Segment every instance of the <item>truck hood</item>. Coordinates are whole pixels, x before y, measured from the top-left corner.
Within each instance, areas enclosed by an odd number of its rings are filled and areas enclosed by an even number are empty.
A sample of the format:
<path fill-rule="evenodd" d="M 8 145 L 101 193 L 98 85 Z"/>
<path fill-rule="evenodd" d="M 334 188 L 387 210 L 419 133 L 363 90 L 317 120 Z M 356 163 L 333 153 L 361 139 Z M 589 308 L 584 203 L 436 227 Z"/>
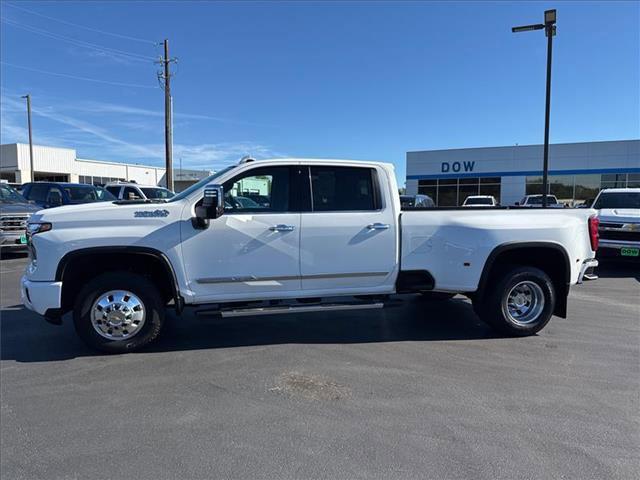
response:
<path fill-rule="evenodd" d="M 68 205 L 42 210 L 32 217 L 31 221 L 58 222 L 67 222 L 71 221 L 75 223 L 87 222 L 114 221 L 129 221 L 137 219 L 167 218 L 172 212 L 176 212 L 181 205 L 162 203 L 140 203 L 136 202 L 126 203 L 121 203 L 105 201 L 73 205 Z"/>
<path fill-rule="evenodd" d="M 630 208 L 628 209 L 602 209 L 598 210 L 598 217 L 601 222 L 628 223 L 640 223 L 640 209 L 634 209 Z"/>
<path fill-rule="evenodd" d="M 30 214 L 32 214 L 42 209 L 38 206 L 33 204 L 17 202 L 16 203 L 4 202 L 0 202 L 0 214 L 5 215 Z"/>

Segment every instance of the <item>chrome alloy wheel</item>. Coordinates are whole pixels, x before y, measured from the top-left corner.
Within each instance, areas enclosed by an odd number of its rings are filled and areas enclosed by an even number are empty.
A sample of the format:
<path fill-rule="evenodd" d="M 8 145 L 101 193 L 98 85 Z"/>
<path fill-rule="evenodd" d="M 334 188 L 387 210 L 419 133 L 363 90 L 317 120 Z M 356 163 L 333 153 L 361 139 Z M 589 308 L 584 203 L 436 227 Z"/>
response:
<path fill-rule="evenodd" d="M 145 310 L 144 305 L 140 299 L 134 294 L 128 291 L 122 290 L 114 290 L 106 292 L 99 297 L 94 303 L 91 310 L 91 318 L 92 324 L 96 332 L 103 337 L 112 340 L 128 339 L 136 335 L 141 329 L 145 322 Z"/>
<path fill-rule="evenodd" d="M 503 310 L 510 320 L 514 323 L 520 325 L 528 325 L 537 321 L 545 306 L 545 297 L 542 289 L 537 283 L 527 280 L 518 283 L 512 287 L 508 294 L 503 300 Z"/>

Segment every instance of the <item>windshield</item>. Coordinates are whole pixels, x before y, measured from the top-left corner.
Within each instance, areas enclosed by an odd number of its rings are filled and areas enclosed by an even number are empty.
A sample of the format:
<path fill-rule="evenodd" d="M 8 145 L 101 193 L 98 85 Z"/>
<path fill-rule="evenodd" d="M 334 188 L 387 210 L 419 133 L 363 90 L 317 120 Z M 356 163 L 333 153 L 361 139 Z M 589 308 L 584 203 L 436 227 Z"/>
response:
<path fill-rule="evenodd" d="M 235 167 L 235 165 L 225 168 L 209 176 L 204 178 L 181 192 L 172 197 L 168 202 L 180 201 L 199 189 L 210 183 L 217 178 Z"/>
<path fill-rule="evenodd" d="M 640 192 L 613 192 L 607 193 L 605 192 L 600 195 L 592 208 L 599 209 L 631 209 L 640 208 Z"/>
<path fill-rule="evenodd" d="M 140 187 L 145 196 L 149 199 L 167 199 L 172 198 L 175 194 L 169 190 L 164 188 Z"/>
<path fill-rule="evenodd" d="M 8 185 L 0 184 L 0 202 L 5 203 L 27 203 L 27 201 L 14 189 Z"/>
<path fill-rule="evenodd" d="M 472 198 L 470 197 L 465 200 L 465 205 L 493 205 L 493 202 L 491 198 Z"/>

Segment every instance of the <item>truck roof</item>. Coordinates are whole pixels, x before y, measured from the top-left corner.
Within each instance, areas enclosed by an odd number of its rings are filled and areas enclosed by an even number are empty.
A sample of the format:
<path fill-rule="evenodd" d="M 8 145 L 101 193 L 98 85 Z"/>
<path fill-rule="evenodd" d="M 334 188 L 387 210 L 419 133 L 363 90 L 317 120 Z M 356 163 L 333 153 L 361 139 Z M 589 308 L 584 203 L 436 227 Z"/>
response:
<path fill-rule="evenodd" d="M 358 160 L 342 159 L 320 158 L 300 158 L 290 157 L 288 158 L 253 159 L 243 159 L 240 163 L 256 162 L 257 163 L 265 163 L 278 161 L 279 162 L 294 162 L 311 163 L 309 164 L 318 163 L 322 164 L 333 163 L 360 164 L 367 165 L 371 165 L 373 164 L 382 166 L 385 168 L 395 169 L 392 163 L 378 161 Z"/>
<path fill-rule="evenodd" d="M 640 193 L 640 188 L 608 188 L 606 189 L 602 189 L 600 193 L 604 192 L 609 193 Z"/>

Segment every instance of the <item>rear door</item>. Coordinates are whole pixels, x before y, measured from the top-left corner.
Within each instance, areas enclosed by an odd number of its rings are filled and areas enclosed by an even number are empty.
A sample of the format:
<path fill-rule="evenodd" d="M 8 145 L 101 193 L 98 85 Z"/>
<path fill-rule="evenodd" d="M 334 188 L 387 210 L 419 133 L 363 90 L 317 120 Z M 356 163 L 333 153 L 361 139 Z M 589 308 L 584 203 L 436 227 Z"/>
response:
<path fill-rule="evenodd" d="M 379 168 L 323 165 L 309 165 L 310 210 L 301 214 L 300 256 L 302 289 L 306 291 L 317 291 L 321 295 L 387 292 L 393 291 L 397 258 L 397 223 L 394 217 L 394 209 L 388 193 L 385 188 L 388 184 L 385 171 Z"/>

